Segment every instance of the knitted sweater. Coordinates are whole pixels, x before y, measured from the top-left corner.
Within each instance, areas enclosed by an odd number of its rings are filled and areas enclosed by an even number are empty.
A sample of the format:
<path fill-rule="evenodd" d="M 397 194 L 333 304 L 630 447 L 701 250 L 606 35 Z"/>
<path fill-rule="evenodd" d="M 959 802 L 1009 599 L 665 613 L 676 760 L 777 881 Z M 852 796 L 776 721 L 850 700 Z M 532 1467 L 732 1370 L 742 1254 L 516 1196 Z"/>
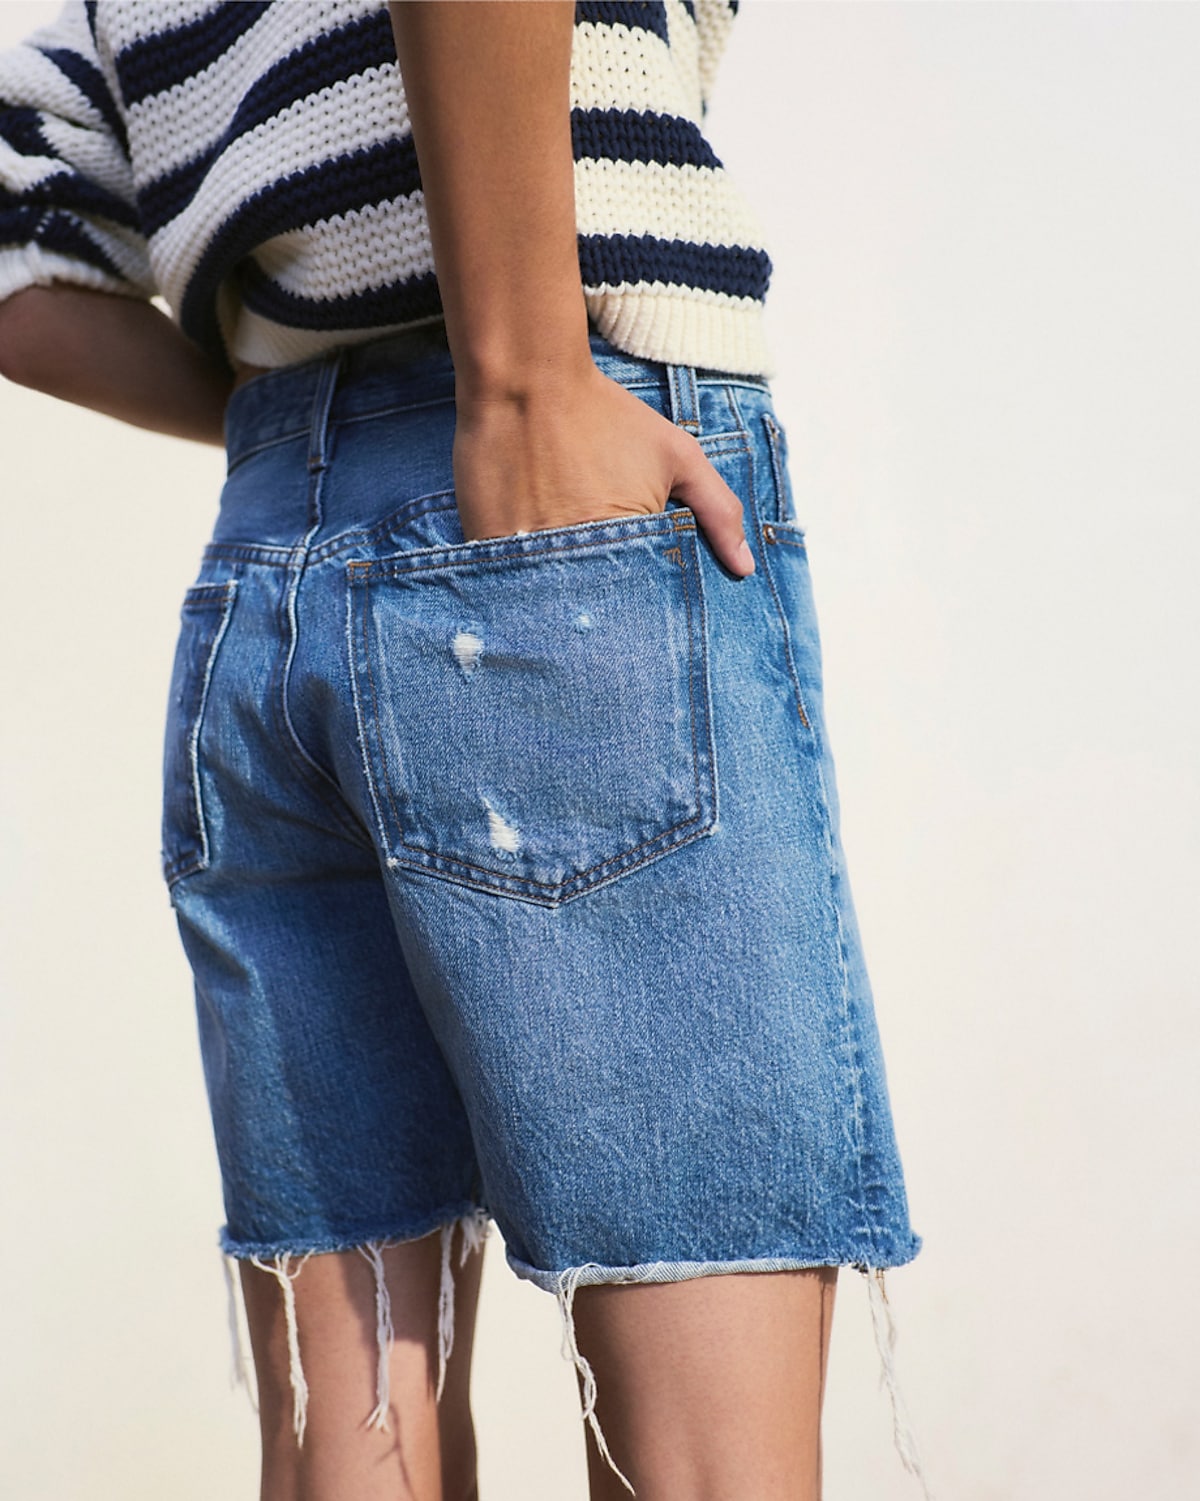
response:
<path fill-rule="evenodd" d="M 142 298 L 161 297 L 184 333 L 215 357 L 275 366 L 442 316 L 423 197 L 386 0 L 68 0 L 56 21 L 0 56 L 0 299 L 27 286 L 61 281 Z M 578 250 L 586 304 L 593 323 L 616 346 L 638 356 L 750 374 L 773 373 L 761 319 L 771 266 L 757 222 L 702 133 L 707 102 L 738 0 L 666 0 L 662 3 L 591 3 L 576 5 L 570 86 Z"/>

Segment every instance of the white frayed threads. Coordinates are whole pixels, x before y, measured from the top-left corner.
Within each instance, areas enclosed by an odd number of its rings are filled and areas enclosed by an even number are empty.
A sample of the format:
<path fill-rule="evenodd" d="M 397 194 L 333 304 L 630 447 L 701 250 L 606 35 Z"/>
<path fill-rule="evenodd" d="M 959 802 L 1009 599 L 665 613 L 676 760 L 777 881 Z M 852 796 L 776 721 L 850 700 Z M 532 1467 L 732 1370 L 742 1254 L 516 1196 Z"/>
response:
<path fill-rule="evenodd" d="M 892 1406 L 894 1442 L 906 1469 L 920 1481 L 927 1501 L 934 1500 L 923 1471 L 916 1443 L 899 1389 L 895 1371 L 894 1352 L 896 1333 L 884 1282 L 884 1268 L 865 1268 L 875 1338 L 882 1364 L 881 1385 L 886 1381 Z"/>
<path fill-rule="evenodd" d="M 453 1222 L 441 1227 L 441 1272 L 439 1296 L 438 1342 L 439 1360 L 438 1375 L 435 1401 L 440 1402 L 444 1386 L 448 1360 L 453 1347 L 454 1331 L 454 1283 L 451 1265 L 451 1249 L 454 1226 Z"/>
<path fill-rule="evenodd" d="M 367 1420 L 367 1427 L 377 1427 L 383 1431 L 388 1431 L 387 1418 L 390 1406 L 390 1353 L 394 1338 L 394 1329 L 382 1251 L 384 1243 L 369 1243 L 357 1248 L 370 1265 L 374 1274 L 377 1354 L 377 1403 Z"/>
<path fill-rule="evenodd" d="M 489 1213 L 484 1208 L 479 1208 L 471 1213 L 460 1218 L 458 1222 L 462 1235 L 462 1245 L 459 1261 L 460 1267 L 464 1266 L 469 1255 L 484 1248 L 492 1222 Z"/>
<path fill-rule="evenodd" d="M 254 1412 L 258 1412 L 257 1394 L 250 1378 L 251 1365 L 242 1336 L 239 1305 L 237 1264 L 235 1259 L 222 1252 L 222 1267 L 226 1285 L 228 1322 L 231 1346 L 231 1386 L 236 1388 L 239 1384 L 245 1388 Z"/>
<path fill-rule="evenodd" d="M 459 1258 L 459 1267 L 464 1266 L 469 1255 L 484 1248 L 492 1220 L 486 1210 L 481 1208 L 441 1227 L 441 1275 L 440 1279 L 438 1337 L 439 1365 L 435 1400 L 440 1402 L 444 1387 L 448 1362 L 453 1347 L 455 1320 L 455 1286 L 451 1260 L 453 1234 L 456 1224 L 461 1231 L 462 1243 Z"/>
<path fill-rule="evenodd" d="M 596 1394 L 596 1382 L 592 1367 L 579 1349 L 576 1337 L 573 1313 L 574 1296 L 585 1267 L 567 1269 L 560 1277 L 556 1293 L 563 1321 L 562 1357 L 572 1360 L 581 1377 L 583 1385 L 583 1403 L 582 1418 L 590 1424 L 599 1453 L 632 1496 L 636 1494 L 633 1486 L 613 1460 L 595 1412 Z"/>
<path fill-rule="evenodd" d="M 277 1255 L 269 1265 L 257 1257 L 250 1257 L 253 1264 L 276 1278 L 283 1291 L 289 1360 L 289 1375 L 293 1393 L 293 1426 L 298 1445 L 302 1447 L 307 1418 L 308 1388 L 302 1367 L 299 1345 L 294 1282 L 311 1253 L 306 1253 L 298 1262 L 293 1272 L 290 1268 L 293 1258 L 287 1254 Z"/>

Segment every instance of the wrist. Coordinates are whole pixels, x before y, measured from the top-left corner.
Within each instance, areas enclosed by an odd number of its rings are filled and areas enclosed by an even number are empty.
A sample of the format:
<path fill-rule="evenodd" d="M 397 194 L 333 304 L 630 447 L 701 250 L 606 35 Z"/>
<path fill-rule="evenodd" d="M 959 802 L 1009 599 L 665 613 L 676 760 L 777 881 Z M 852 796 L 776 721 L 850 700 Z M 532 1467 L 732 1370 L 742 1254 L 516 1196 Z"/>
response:
<path fill-rule="evenodd" d="M 487 326 L 473 329 L 469 336 L 457 336 L 448 318 L 447 333 L 455 370 L 458 406 L 480 403 L 505 403 L 519 405 L 560 389 L 580 386 L 596 371 L 590 348 L 586 308 L 580 295 L 577 308 L 561 316 L 548 315 L 547 308 L 531 309 L 522 317 L 503 315 Z"/>

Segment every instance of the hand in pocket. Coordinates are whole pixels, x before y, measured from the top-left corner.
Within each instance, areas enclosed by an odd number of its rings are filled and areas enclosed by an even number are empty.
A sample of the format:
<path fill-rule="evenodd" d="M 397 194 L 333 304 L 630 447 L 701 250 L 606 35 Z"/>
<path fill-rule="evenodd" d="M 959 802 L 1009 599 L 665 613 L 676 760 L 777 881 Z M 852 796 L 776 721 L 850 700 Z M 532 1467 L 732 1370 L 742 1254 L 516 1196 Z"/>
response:
<path fill-rule="evenodd" d="M 494 398 L 459 399 L 453 458 L 454 482 L 463 537 L 470 541 L 606 519 L 661 512 L 672 497 L 688 507 L 720 561 L 736 575 L 752 573 L 755 564 L 745 542 L 742 504 L 705 455 L 698 441 L 593 365 L 574 379 L 532 392 Z"/>

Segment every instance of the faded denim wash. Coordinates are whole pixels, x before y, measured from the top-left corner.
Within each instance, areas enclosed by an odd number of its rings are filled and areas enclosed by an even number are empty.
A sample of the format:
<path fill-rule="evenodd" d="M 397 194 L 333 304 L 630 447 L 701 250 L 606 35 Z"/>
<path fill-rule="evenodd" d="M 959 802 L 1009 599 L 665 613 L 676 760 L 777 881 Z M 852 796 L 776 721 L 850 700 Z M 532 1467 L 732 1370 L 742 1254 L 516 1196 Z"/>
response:
<path fill-rule="evenodd" d="M 514 1271 L 569 1303 L 579 1285 L 836 1264 L 871 1272 L 911 1261 L 922 1242 L 911 1228 L 875 1016 L 841 849 L 806 543 L 795 516 L 783 434 L 765 381 L 631 358 L 592 334 L 599 368 L 691 433 L 742 501 L 758 571 L 740 580 L 719 565 L 688 509 L 463 543 L 451 481 L 454 375 L 440 325 L 370 342 L 253 378 L 234 393 L 227 412 L 228 473 L 213 539 L 184 603 L 165 751 L 164 869 L 195 978 L 201 1047 L 225 1195 L 224 1251 L 273 1269 L 288 1298 L 298 1259 L 315 1252 L 374 1247 L 462 1225 L 478 1237 L 494 1217 Z"/>

